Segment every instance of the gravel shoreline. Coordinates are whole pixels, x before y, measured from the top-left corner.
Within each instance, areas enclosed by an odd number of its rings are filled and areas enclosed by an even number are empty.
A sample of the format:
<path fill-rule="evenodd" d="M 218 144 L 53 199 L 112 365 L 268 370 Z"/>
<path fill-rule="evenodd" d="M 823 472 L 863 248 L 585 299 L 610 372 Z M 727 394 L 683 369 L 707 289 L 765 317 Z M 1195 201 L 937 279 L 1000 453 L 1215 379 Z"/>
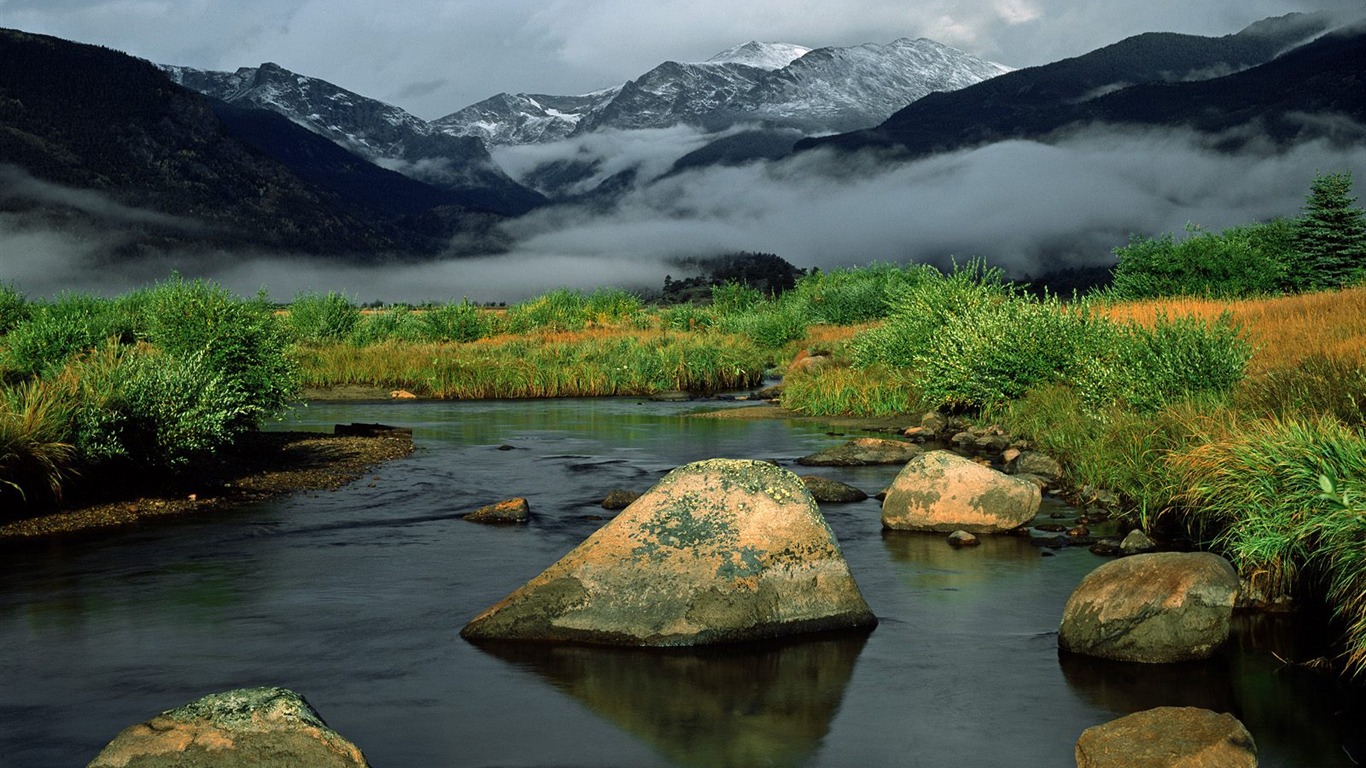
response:
<path fill-rule="evenodd" d="M 247 435 L 241 443 L 160 484 L 154 489 L 111 493 L 74 503 L 69 507 L 0 525 L 0 543 L 15 543 L 64 534 L 122 527 L 155 518 L 222 510 L 305 491 L 335 489 L 361 478 L 376 465 L 411 454 L 414 446 L 408 434 L 377 436 L 343 436 L 311 432 L 258 432 Z"/>

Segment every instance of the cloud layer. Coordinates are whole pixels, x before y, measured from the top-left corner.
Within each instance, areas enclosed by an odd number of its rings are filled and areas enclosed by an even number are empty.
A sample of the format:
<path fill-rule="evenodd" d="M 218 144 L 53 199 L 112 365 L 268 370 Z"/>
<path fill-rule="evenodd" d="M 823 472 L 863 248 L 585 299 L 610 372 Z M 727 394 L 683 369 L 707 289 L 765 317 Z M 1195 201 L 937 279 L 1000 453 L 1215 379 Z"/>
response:
<path fill-rule="evenodd" d="M 1132 234 L 1180 233 L 1189 222 L 1211 230 L 1282 216 L 1297 216 L 1316 172 L 1352 171 L 1359 186 L 1366 177 L 1366 149 L 1318 141 L 1280 152 L 1254 143 L 1237 155 L 1214 151 L 1211 138 L 1184 131 L 1094 128 L 1053 146 L 1018 140 L 895 166 L 870 154 L 850 159 L 811 152 L 780 163 L 695 171 L 639 185 L 608 208 L 560 207 L 542 211 L 505 225 L 515 244 L 511 254 L 422 265 L 352 268 L 276 254 L 184 254 L 142 263 L 134 270 L 91 270 L 100 245 L 91 234 L 36 232 L 20 229 L 13 220 L 0 217 L 0 280 L 14 281 L 32 295 L 49 295 L 65 288 L 112 294 L 167 275 L 173 269 L 214 278 L 248 296 L 263 287 L 284 301 L 300 291 L 343 291 L 360 300 L 407 301 L 440 300 L 514 301 L 562 286 L 588 289 L 605 284 L 659 288 L 665 274 L 679 275 L 674 259 L 744 250 L 774 252 L 799 266 L 836 266 L 911 260 L 942 264 L 978 255 L 1020 277 L 1064 268 L 1109 263 L 1111 252 Z M 647 133 L 625 142 L 656 169 L 694 144 L 695 138 L 677 131 Z M 579 155 L 585 144 L 558 144 L 562 151 Z"/>

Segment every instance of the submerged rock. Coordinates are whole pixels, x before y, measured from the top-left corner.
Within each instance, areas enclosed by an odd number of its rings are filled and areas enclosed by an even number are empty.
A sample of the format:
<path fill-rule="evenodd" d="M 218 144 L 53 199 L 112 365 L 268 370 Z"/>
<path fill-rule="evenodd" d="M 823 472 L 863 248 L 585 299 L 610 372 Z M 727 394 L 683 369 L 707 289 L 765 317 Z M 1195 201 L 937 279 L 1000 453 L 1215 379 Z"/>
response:
<path fill-rule="evenodd" d="M 608 493 L 601 503 L 602 508 L 611 511 L 619 511 L 624 509 L 640 497 L 641 494 L 622 489 L 615 489 Z"/>
<path fill-rule="evenodd" d="M 1122 661 L 1161 663 L 1208 658 L 1227 640 L 1240 581 L 1228 562 L 1215 554 L 1170 552 L 1137 555 L 1105 563 L 1086 576 L 1066 604 L 1059 632 L 1059 646 L 1066 651 Z"/>
<path fill-rule="evenodd" d="M 864 491 L 852 486 L 832 479 L 812 475 L 800 477 L 803 483 L 818 503 L 853 503 L 865 500 L 869 497 Z"/>
<path fill-rule="evenodd" d="M 974 534 L 1007 532 L 1026 524 L 1035 517 L 1041 502 L 1041 493 L 1036 485 L 1004 474 L 947 451 L 933 451 L 911 460 L 896 477 L 883 504 L 882 523 L 887 529 L 952 532 L 960 529 Z"/>
<path fill-rule="evenodd" d="M 966 531 L 958 530 L 949 535 L 948 542 L 951 546 L 958 548 L 973 547 L 980 546 L 981 542 L 976 536 Z"/>
<path fill-rule="evenodd" d="M 825 630 L 869 628 L 877 624 L 848 568 L 834 536 L 805 486 L 793 473 L 763 462 L 719 459 L 691 464 L 676 470 L 558 562 L 467 624 L 460 634 L 470 640 L 525 640 L 637 646 L 688 646 L 757 640 Z"/>
<path fill-rule="evenodd" d="M 519 497 L 498 502 L 481 508 L 465 516 L 465 521 L 489 524 L 527 524 L 530 519 L 529 504 L 527 499 Z"/>
<path fill-rule="evenodd" d="M 122 731 L 86 768 L 184 768 L 188 766 L 211 766 L 215 768 L 363 768 L 369 764 L 359 749 L 327 726 L 315 710 L 298 694 L 283 688 L 255 688 L 210 695 Z"/>
<path fill-rule="evenodd" d="M 1256 743 L 1242 723 L 1231 715 L 1190 707 L 1160 707 L 1127 716 L 1086 730 L 1075 745 L 1075 757 L 1078 768 L 1257 768 Z"/>
<path fill-rule="evenodd" d="M 903 464 L 911 459 L 924 453 L 924 449 L 918 445 L 906 441 L 876 438 L 856 438 L 842 445 L 797 459 L 797 464 L 805 466 L 855 466 Z"/>

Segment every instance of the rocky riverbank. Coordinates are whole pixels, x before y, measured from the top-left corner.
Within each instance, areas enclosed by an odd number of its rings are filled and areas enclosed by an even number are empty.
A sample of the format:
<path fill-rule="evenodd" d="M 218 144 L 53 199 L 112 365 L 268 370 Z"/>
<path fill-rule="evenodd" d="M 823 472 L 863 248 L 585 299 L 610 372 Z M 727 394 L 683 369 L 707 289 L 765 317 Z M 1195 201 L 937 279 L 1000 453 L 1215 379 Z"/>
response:
<path fill-rule="evenodd" d="M 220 510 L 304 491 L 335 489 L 362 478 L 375 465 L 411 454 L 413 447 L 410 433 L 402 432 L 372 436 L 337 435 L 301 432 L 257 432 L 248 435 L 236 446 L 173 478 L 121 478 L 117 485 L 107 482 L 59 510 L 7 522 L 0 529 L 0 543 L 13 543 L 56 535 L 126 526 L 150 519 Z"/>

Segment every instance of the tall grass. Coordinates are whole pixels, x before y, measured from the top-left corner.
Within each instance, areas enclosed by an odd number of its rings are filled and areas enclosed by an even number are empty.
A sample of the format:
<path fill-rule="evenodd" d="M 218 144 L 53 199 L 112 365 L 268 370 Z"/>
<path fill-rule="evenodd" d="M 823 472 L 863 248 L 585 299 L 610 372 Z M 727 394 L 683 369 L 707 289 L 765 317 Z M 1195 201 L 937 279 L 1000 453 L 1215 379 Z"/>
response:
<path fill-rule="evenodd" d="M 76 448 L 70 441 L 73 404 L 58 388 L 35 379 L 21 383 L 12 389 L 0 391 L 0 501 L 5 502 L 0 509 L 12 510 L 44 493 L 51 499 L 60 500 L 64 483 L 75 473 Z"/>
<path fill-rule="evenodd" d="M 833 366 L 809 372 L 791 374 L 785 379 L 781 401 L 785 408 L 808 415 L 827 416 L 887 417 L 911 412 L 918 408 L 924 397 L 909 375 L 881 368 L 858 370 L 843 366 Z"/>
<path fill-rule="evenodd" d="M 297 351 L 306 386 L 327 387 L 350 385 L 407 389 L 421 395 L 451 399 L 569 397 L 619 395 L 645 395 L 674 390 L 706 393 L 757 386 L 768 361 L 767 355 L 748 339 L 721 334 L 696 335 L 665 332 L 601 330 L 498 337 L 465 344 L 416 344 L 396 342 L 365 348 L 343 345 Z"/>

